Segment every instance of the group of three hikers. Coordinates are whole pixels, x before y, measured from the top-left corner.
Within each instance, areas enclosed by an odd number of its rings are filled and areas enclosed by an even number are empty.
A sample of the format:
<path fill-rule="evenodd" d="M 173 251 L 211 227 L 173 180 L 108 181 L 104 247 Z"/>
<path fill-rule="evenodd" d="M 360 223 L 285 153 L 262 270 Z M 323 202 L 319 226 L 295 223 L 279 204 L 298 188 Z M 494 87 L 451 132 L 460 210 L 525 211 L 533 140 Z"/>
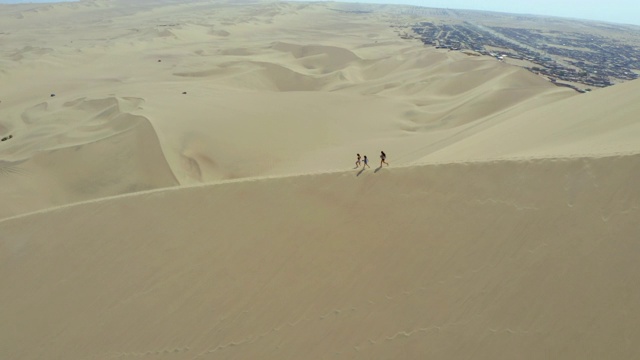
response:
<path fill-rule="evenodd" d="M 363 164 L 363 169 L 367 167 L 371 168 L 368 164 L 368 159 L 366 155 L 364 155 L 362 159 L 361 156 L 358 152 L 357 157 L 357 161 L 355 162 L 356 168 L 359 168 L 361 163 Z M 381 161 L 380 164 L 381 168 L 383 164 L 389 165 L 386 161 L 386 154 L 382 150 L 380 156 Z"/>

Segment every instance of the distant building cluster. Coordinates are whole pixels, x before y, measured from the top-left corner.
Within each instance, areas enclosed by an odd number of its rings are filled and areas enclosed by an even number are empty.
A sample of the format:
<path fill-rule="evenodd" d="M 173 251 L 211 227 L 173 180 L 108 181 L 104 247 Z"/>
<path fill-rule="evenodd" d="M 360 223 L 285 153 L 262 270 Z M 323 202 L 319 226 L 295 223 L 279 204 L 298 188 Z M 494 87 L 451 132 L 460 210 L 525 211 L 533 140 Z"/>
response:
<path fill-rule="evenodd" d="M 585 90 L 557 81 L 563 81 L 595 87 L 604 87 L 612 85 L 616 81 L 632 80 L 639 77 L 640 67 L 640 48 L 624 43 L 613 38 L 589 34 L 551 30 L 546 31 L 533 29 L 498 26 L 484 26 L 465 21 L 455 24 L 438 24 L 426 21 L 411 25 L 412 35 L 404 33 L 402 37 L 420 39 L 424 44 L 438 48 L 453 50 L 470 50 L 483 55 L 493 56 L 500 60 L 506 57 L 527 61 L 532 66 L 525 66 L 528 70 L 547 77 L 558 85 L 571 87 L 582 92 Z"/>

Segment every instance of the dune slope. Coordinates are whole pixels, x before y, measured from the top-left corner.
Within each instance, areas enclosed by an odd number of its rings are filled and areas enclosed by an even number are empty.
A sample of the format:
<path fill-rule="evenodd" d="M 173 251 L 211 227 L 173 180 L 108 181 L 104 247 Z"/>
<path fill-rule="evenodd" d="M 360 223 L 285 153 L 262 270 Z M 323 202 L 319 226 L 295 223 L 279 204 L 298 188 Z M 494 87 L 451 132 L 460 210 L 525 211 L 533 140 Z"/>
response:
<path fill-rule="evenodd" d="M 41 103 L 27 109 L 20 114 L 20 121 L 11 122 L 5 132 L 17 135 L 0 144 L 2 157 L 0 161 L 0 198 L 3 205 L 0 209 L 0 218 L 11 216 L 54 206 L 119 194 L 177 185 L 177 181 L 166 161 L 155 131 L 147 118 L 130 113 L 138 105 L 141 99 L 108 97 L 101 99 L 80 98 L 68 102 L 52 101 Z"/>
<path fill-rule="evenodd" d="M 640 110 L 640 81 L 635 80 L 579 96 L 566 99 L 525 111 L 498 115 L 489 120 L 490 127 L 472 127 L 460 141 L 450 142 L 422 158 L 417 162 L 454 161 L 476 159 L 530 157 L 551 157 L 562 156 L 615 154 L 640 152 L 640 146 L 637 140 L 640 136 L 640 122 L 636 115 Z"/>
<path fill-rule="evenodd" d="M 539 359 L 547 357 L 569 359 L 592 357 L 634 358 L 640 355 L 640 347 L 630 340 L 640 335 L 637 329 L 640 270 L 637 260 L 640 204 L 640 192 L 635 180 L 640 174 L 638 155 L 597 158 L 576 158 L 447 164 L 354 173 L 333 173 L 238 182 L 149 192 L 64 207 L 0 222 L 0 232 L 5 236 L 0 253 L 0 354 L 7 358 L 123 359 L 143 356 L 150 359 L 415 358 Z"/>

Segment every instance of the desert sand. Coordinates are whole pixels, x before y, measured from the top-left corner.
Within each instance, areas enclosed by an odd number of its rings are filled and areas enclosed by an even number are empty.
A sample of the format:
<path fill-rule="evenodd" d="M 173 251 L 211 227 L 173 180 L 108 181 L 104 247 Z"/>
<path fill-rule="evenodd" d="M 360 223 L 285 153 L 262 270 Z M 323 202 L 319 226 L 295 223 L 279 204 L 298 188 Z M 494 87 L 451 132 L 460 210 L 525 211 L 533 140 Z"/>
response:
<path fill-rule="evenodd" d="M 640 84 L 637 80 L 581 95 L 522 69 L 490 58 L 424 47 L 420 42 L 400 38 L 392 25 L 406 21 L 388 7 L 360 13 L 355 5 L 332 3 L 89 0 L 77 3 L 0 5 L 0 134 L 0 231 L 0 359 L 532 359 L 639 358 L 640 264 L 637 259 L 640 230 Z M 356 153 L 370 156 L 370 170 L 354 167 Z M 386 151 L 391 166 L 378 168 L 380 150 Z"/>

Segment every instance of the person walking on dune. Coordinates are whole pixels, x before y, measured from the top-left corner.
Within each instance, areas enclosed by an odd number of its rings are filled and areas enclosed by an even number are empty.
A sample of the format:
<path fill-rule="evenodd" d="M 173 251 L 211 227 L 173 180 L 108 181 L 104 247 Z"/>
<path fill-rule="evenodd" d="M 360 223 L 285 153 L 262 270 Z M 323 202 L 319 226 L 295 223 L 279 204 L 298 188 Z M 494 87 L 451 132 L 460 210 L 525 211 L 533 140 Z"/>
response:
<path fill-rule="evenodd" d="M 384 151 L 381 151 L 380 158 L 381 160 L 380 165 L 381 168 L 383 163 L 387 165 L 388 167 L 389 165 L 386 161 L 386 153 L 385 155 Z"/>
<path fill-rule="evenodd" d="M 363 160 L 363 171 L 365 167 L 369 167 L 370 169 L 370 166 L 368 164 L 368 159 L 366 155 L 364 155 Z"/>
<path fill-rule="evenodd" d="M 355 162 L 356 168 L 360 168 L 359 167 L 361 163 L 361 156 L 358 152 L 357 157 L 357 161 Z"/>

